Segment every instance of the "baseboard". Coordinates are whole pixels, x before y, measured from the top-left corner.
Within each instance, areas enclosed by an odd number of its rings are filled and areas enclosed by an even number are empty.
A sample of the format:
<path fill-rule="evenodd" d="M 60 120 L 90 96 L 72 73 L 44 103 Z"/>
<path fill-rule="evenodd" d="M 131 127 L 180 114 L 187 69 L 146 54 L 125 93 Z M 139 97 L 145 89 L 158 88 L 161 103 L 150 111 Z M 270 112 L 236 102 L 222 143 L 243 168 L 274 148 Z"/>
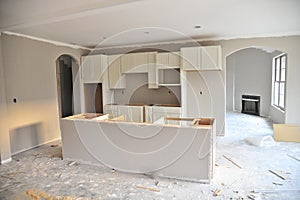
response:
<path fill-rule="evenodd" d="M 9 159 L 1 160 L 1 164 L 5 164 L 11 162 L 12 160 L 12 158 L 7 158 Z"/>
<path fill-rule="evenodd" d="M 20 150 L 16 152 L 13 152 L 12 155 L 15 155 L 22 152 L 33 149 L 34 148 L 47 144 L 58 140 L 61 140 L 61 137 L 56 137 L 58 138 L 55 138 L 51 140 L 49 140 L 45 142 L 38 144 L 28 148 Z"/>

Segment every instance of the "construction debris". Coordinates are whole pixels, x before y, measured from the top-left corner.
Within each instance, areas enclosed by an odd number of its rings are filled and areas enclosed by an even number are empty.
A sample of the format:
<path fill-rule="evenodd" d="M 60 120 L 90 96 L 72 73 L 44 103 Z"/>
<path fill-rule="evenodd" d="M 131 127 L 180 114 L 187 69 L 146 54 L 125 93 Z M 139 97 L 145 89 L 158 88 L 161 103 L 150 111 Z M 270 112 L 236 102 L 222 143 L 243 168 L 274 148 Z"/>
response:
<path fill-rule="evenodd" d="M 248 198 L 252 200 L 255 200 L 255 195 L 251 194 L 252 195 L 247 195 Z"/>
<path fill-rule="evenodd" d="M 239 168 L 242 169 L 242 166 L 233 161 L 232 159 L 224 155 L 223 156 L 223 157 L 232 163 Z"/>
<path fill-rule="evenodd" d="M 283 184 L 282 183 L 272 182 L 274 185 L 278 185 L 282 186 Z"/>
<path fill-rule="evenodd" d="M 287 179 L 278 172 L 272 171 L 274 170 L 269 170 L 269 172 L 270 172 L 283 180 Z"/>
<path fill-rule="evenodd" d="M 221 194 L 221 190 L 220 189 L 216 189 L 213 194 L 214 197 L 222 195 Z"/>
<path fill-rule="evenodd" d="M 160 192 L 161 191 L 157 189 L 144 186 L 137 185 L 136 187 L 142 189 L 144 189 L 156 192 Z"/>
<path fill-rule="evenodd" d="M 289 154 L 287 154 L 289 157 L 295 160 L 300 162 L 300 159 L 296 157 Z"/>

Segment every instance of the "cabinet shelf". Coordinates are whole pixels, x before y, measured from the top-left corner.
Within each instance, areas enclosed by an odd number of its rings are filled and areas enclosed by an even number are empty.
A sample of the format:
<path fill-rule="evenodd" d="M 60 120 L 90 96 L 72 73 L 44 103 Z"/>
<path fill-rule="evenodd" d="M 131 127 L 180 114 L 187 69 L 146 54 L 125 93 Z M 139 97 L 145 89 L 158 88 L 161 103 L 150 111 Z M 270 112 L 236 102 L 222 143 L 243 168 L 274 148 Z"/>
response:
<path fill-rule="evenodd" d="M 162 68 L 158 68 L 158 85 L 161 86 L 180 86 L 180 68 L 176 67 L 164 67 Z"/>

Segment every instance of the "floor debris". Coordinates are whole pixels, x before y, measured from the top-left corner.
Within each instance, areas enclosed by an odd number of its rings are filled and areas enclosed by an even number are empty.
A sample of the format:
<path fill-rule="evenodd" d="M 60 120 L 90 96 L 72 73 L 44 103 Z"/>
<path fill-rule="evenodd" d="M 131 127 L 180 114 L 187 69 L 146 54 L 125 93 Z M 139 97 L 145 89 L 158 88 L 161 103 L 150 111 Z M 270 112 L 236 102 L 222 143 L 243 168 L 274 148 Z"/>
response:
<path fill-rule="evenodd" d="M 238 164 L 230 158 L 224 155 L 223 156 L 223 157 L 232 163 L 239 168 L 242 169 L 242 166 Z"/>
<path fill-rule="evenodd" d="M 214 197 L 222 195 L 221 194 L 221 190 L 220 189 L 216 189 L 213 194 Z"/>
<path fill-rule="evenodd" d="M 273 170 L 269 170 L 269 172 L 270 172 L 283 180 L 286 180 L 286 178 L 278 172 L 276 172 Z"/>
<path fill-rule="evenodd" d="M 296 157 L 289 154 L 288 155 L 289 157 L 295 160 L 300 162 L 300 159 Z"/>
<path fill-rule="evenodd" d="M 283 186 L 282 185 L 284 184 L 276 182 L 271 182 L 275 185 Z"/>
<path fill-rule="evenodd" d="M 160 190 L 158 189 L 148 187 L 144 186 L 137 185 L 136 187 L 142 189 L 150 190 L 151 191 L 156 192 L 160 192 Z"/>

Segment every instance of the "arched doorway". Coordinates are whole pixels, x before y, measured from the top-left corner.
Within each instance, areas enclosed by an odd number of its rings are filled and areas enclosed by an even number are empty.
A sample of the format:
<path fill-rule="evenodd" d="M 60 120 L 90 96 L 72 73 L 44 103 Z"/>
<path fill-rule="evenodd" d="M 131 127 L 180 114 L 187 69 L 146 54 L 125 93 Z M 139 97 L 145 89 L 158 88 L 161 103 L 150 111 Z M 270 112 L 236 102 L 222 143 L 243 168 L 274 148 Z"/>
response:
<path fill-rule="evenodd" d="M 226 56 L 226 112 L 227 110 L 226 121 L 227 127 L 237 126 L 241 126 L 245 128 L 245 130 L 241 130 L 236 127 L 237 132 L 247 132 L 248 130 L 254 132 L 260 132 L 257 130 L 264 130 L 264 127 L 269 127 L 273 122 L 280 123 L 285 123 L 285 113 L 280 111 L 275 107 L 273 106 L 274 72 L 273 59 L 282 54 L 283 52 L 267 47 L 247 47 L 233 52 Z M 255 97 L 259 97 L 259 117 L 255 117 L 252 115 L 242 115 L 239 113 L 243 112 L 243 107 L 246 100 L 242 98 L 248 95 Z M 253 99 L 247 99 L 248 103 L 248 109 L 256 109 L 257 105 Z M 267 129 L 271 133 L 272 130 Z"/>
<path fill-rule="evenodd" d="M 79 67 L 77 61 L 69 55 L 61 55 L 56 61 L 56 68 L 57 86 L 58 100 L 59 110 L 59 114 L 60 118 L 61 118 L 73 115 L 80 112 L 80 106 L 79 83 L 77 75 L 79 70 Z"/>

